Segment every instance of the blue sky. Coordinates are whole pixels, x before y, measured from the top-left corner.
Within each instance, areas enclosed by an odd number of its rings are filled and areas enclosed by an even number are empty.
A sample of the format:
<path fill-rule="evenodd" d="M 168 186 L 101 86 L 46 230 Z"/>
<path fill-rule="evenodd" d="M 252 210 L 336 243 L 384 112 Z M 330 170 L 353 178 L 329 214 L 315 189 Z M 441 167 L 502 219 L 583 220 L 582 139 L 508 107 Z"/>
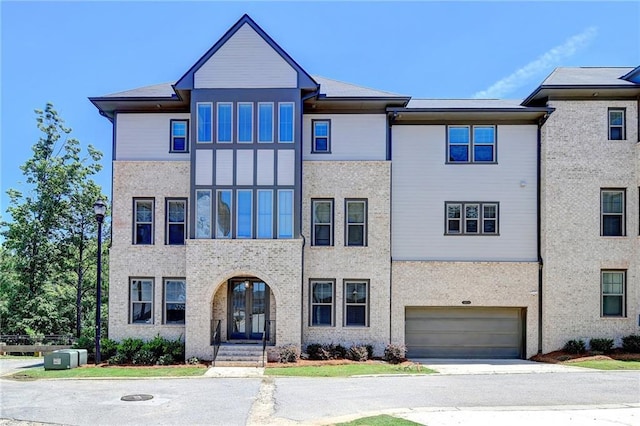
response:
<path fill-rule="evenodd" d="M 1 198 L 0 215 L 6 220 L 7 188 L 25 189 L 19 167 L 31 156 L 31 147 L 39 137 L 33 111 L 51 101 L 84 146 L 91 143 L 105 154 L 103 171 L 95 180 L 110 194 L 111 125 L 86 98 L 163 82 L 175 82 L 246 12 L 309 73 L 420 98 L 466 98 L 479 97 L 521 99 L 529 95 L 556 66 L 640 66 L 640 1 L 579 2 L 568 1 L 522 2 L 335 2 L 242 2 L 116 2 L 0 1 L 1 50 L 0 75 Z"/>

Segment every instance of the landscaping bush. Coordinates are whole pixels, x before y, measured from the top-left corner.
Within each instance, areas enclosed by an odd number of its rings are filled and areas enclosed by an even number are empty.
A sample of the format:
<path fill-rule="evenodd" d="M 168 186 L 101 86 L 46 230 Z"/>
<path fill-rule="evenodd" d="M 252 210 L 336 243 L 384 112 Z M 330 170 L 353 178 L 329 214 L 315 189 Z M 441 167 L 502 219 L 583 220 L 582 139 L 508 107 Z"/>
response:
<path fill-rule="evenodd" d="M 172 355 L 168 354 L 165 354 L 158 357 L 156 364 L 161 365 L 171 365 L 175 363 L 175 361 Z"/>
<path fill-rule="evenodd" d="M 278 354 L 278 362 L 283 363 L 295 363 L 300 357 L 300 350 L 298 346 L 292 345 L 277 347 L 276 350 Z"/>
<path fill-rule="evenodd" d="M 157 359 L 151 350 L 143 347 L 143 348 L 134 354 L 132 358 L 132 363 L 135 365 L 154 365 Z"/>
<path fill-rule="evenodd" d="M 366 361 L 368 358 L 368 352 L 367 347 L 363 346 L 357 346 L 355 345 L 350 347 L 346 354 L 346 358 L 355 361 Z"/>
<path fill-rule="evenodd" d="M 385 347 L 383 359 L 392 364 L 397 364 L 405 360 L 406 350 L 405 346 L 399 345 L 390 344 Z"/>
<path fill-rule="evenodd" d="M 580 354 L 585 352 L 586 350 L 585 342 L 583 340 L 579 339 L 572 339 L 574 340 L 569 340 L 564 346 L 563 350 L 569 353 L 574 354 Z"/>
<path fill-rule="evenodd" d="M 367 355 L 368 359 L 373 359 L 373 345 L 369 344 L 368 343 L 365 347 L 367 351 Z"/>
<path fill-rule="evenodd" d="M 119 353 L 114 354 L 116 355 L 111 356 L 108 360 L 108 364 L 111 365 L 122 365 L 127 363 L 128 361 L 125 356 Z"/>
<path fill-rule="evenodd" d="M 95 350 L 95 339 L 88 336 L 82 336 L 78 338 L 77 338 L 75 342 L 72 346 L 73 349 L 84 349 L 88 351 L 88 353 L 93 354 Z"/>
<path fill-rule="evenodd" d="M 625 351 L 633 353 L 640 353 L 640 335 L 630 335 L 622 338 L 622 347 Z"/>
<path fill-rule="evenodd" d="M 347 349 L 340 344 L 336 345 L 332 343 L 333 344 L 309 344 L 307 347 L 307 353 L 311 360 L 322 360 L 343 359 L 347 356 Z"/>
<path fill-rule="evenodd" d="M 200 363 L 200 360 L 196 357 L 192 357 L 187 360 L 186 361 L 187 364 L 192 365 L 196 365 Z"/>
<path fill-rule="evenodd" d="M 595 352 L 608 353 L 613 349 L 614 343 L 613 339 L 603 338 L 591 338 L 589 344 L 591 351 Z"/>
<path fill-rule="evenodd" d="M 121 340 L 117 347 L 117 353 L 121 355 L 125 358 L 126 362 L 132 362 L 134 355 L 140 351 L 144 345 L 144 342 L 140 339 L 129 338 Z"/>

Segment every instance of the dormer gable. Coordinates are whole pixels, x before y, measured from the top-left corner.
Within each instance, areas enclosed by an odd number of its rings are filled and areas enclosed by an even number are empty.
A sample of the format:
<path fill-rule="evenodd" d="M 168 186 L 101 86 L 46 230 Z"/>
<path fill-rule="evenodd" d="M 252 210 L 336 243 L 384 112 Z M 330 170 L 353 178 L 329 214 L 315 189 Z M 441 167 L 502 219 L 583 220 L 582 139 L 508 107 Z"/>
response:
<path fill-rule="evenodd" d="M 628 73 L 621 77 L 620 78 L 624 80 L 638 84 L 640 84 L 640 66 L 638 66 Z"/>

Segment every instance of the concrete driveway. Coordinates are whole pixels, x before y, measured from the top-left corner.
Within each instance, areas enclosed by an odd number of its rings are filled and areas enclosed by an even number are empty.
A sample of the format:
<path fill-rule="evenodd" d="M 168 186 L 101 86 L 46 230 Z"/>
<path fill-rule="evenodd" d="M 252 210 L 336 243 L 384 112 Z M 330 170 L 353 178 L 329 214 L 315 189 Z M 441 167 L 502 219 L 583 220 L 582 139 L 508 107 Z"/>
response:
<path fill-rule="evenodd" d="M 570 373 L 590 371 L 597 371 L 595 370 L 558 364 L 541 363 L 527 360 L 507 359 L 414 359 L 410 360 L 437 371 L 441 374 L 453 375 L 464 374 L 513 374 L 536 373 Z"/>

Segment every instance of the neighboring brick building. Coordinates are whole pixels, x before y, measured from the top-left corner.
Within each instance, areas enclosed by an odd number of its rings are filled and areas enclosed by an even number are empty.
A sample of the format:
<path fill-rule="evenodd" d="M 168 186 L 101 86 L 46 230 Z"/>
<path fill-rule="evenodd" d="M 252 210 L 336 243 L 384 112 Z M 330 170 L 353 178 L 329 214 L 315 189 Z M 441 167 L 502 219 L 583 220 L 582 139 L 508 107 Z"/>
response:
<path fill-rule="evenodd" d="M 309 75 L 246 14 L 178 81 L 90 99 L 114 126 L 112 225 L 109 300 L 109 338 L 162 336 L 185 339 L 187 356 L 212 359 L 212 336 L 218 330 L 222 341 L 253 343 L 268 335 L 271 345 L 306 345 L 312 343 L 371 344 L 379 355 L 388 343 L 406 344 L 410 357 L 492 357 L 523 358 L 560 348 L 569 338 L 619 337 L 639 331 L 640 295 L 638 102 L 640 98 L 640 68 L 599 68 L 557 69 L 526 101 L 417 99 Z"/>

